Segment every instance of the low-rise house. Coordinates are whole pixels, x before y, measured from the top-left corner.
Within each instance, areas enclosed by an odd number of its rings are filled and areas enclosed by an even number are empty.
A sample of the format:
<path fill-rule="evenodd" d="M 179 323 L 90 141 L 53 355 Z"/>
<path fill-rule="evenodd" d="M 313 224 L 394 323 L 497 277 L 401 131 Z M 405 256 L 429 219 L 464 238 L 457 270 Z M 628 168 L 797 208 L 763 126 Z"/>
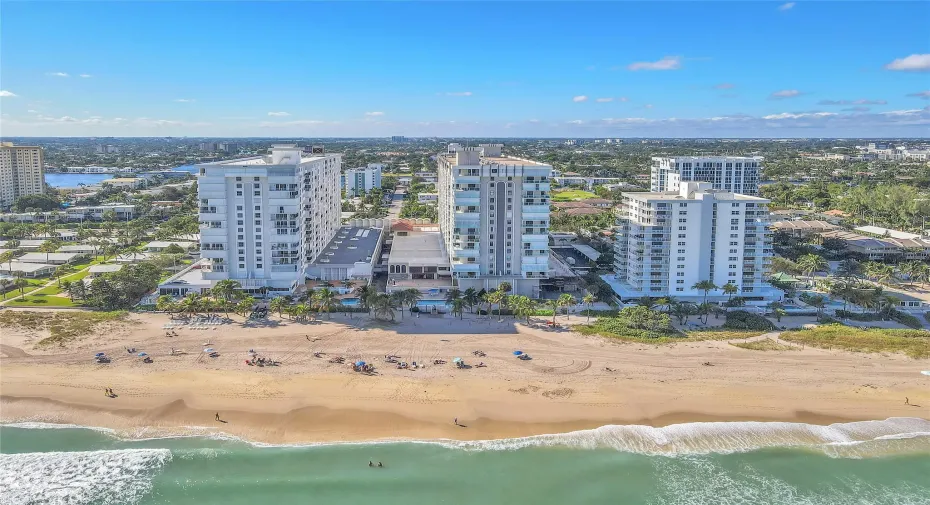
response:
<path fill-rule="evenodd" d="M 98 264 L 90 267 L 88 277 L 91 278 L 95 278 L 105 274 L 116 272 L 122 269 L 123 265 L 121 264 Z"/>
<path fill-rule="evenodd" d="M 27 253 L 18 258 L 18 261 L 25 263 L 60 265 L 71 263 L 87 255 L 81 253 L 63 252 L 41 253 L 43 252 L 30 252 L 32 253 Z"/>
<path fill-rule="evenodd" d="M 198 243 L 183 241 L 152 241 L 143 246 L 145 252 L 156 253 L 162 252 L 173 244 L 188 252 L 196 247 Z"/>
<path fill-rule="evenodd" d="M 55 265 L 38 263 L 32 263 L 17 261 L 1 264 L 0 268 L 8 275 L 13 275 L 17 272 L 21 272 L 24 277 L 31 278 L 46 276 L 54 272 L 57 267 Z"/>

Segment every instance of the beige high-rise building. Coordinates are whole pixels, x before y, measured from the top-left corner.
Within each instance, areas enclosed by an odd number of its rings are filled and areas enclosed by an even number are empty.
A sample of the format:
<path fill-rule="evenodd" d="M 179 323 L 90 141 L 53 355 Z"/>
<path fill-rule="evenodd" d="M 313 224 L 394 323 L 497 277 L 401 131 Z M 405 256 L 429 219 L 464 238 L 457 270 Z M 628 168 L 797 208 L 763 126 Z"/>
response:
<path fill-rule="evenodd" d="M 43 151 L 41 147 L 33 146 L 17 146 L 9 142 L 3 142 L 0 146 L 0 208 L 9 208 L 19 196 L 44 193 L 44 170 Z"/>

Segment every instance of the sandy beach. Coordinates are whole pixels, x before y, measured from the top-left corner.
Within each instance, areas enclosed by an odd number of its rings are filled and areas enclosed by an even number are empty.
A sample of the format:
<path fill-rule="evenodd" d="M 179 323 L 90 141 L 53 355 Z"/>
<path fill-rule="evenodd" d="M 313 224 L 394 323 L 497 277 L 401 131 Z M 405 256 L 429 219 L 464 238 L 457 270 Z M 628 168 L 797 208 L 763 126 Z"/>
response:
<path fill-rule="evenodd" d="M 131 437 L 219 431 L 260 442 L 277 443 L 356 441 L 383 439 L 496 439 L 572 431 L 610 424 L 642 424 L 656 426 L 699 421 L 793 421 L 817 424 L 896 417 L 930 417 L 930 393 L 920 372 L 930 364 L 900 355 L 861 354 L 813 349 L 762 352 L 737 348 L 719 340 L 657 346 L 614 342 L 601 338 L 545 329 L 541 319 L 531 326 L 510 319 L 406 317 L 394 324 L 376 322 L 363 315 L 334 315 L 331 321 L 296 323 L 274 316 L 262 324 L 247 324 L 236 315 L 231 323 L 204 330 L 180 329 L 177 337 L 167 337 L 163 326 L 171 320 L 163 314 L 132 314 L 126 322 L 85 337 L 66 348 L 35 349 L 34 343 L 44 335 L 3 327 L 0 363 L 0 418 L 3 422 L 39 421 L 114 428 Z M 261 367 L 246 365 L 250 349 L 281 362 L 281 366 Z M 426 368 L 401 370 L 383 360 L 391 353 L 404 361 L 426 363 Z M 349 364 L 359 360 L 375 364 L 376 374 L 353 373 Z M 99 351 L 114 356 L 110 364 L 95 364 L 92 356 Z M 146 364 L 126 347 L 150 354 L 155 363 Z M 533 359 L 525 362 L 513 357 L 514 349 L 529 353 Z M 451 364 L 454 357 L 462 357 L 469 366 L 461 370 Z M 202 351 L 205 344 L 220 354 L 210 359 Z M 104 396 L 104 387 L 112 387 L 117 398 Z M 336 355 L 346 358 L 346 364 L 329 363 Z M 169 349 L 184 349 L 188 354 L 172 356 Z M 474 357 L 474 350 L 485 351 L 487 357 Z M 436 358 L 448 363 L 434 366 Z"/>

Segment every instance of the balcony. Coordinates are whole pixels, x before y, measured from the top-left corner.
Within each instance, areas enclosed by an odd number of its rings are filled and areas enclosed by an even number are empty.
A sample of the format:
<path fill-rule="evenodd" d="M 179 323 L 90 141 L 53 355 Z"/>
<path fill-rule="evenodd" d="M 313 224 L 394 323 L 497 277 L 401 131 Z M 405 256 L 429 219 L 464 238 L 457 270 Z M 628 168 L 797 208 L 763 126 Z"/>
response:
<path fill-rule="evenodd" d="M 523 218 L 529 218 L 528 214 L 537 214 L 544 215 L 548 217 L 550 210 L 549 205 L 522 205 Z"/>
<path fill-rule="evenodd" d="M 525 191 L 550 191 L 551 187 L 550 183 L 546 182 L 545 183 L 539 182 L 541 183 L 536 183 L 524 182 L 522 185 L 522 189 Z"/>

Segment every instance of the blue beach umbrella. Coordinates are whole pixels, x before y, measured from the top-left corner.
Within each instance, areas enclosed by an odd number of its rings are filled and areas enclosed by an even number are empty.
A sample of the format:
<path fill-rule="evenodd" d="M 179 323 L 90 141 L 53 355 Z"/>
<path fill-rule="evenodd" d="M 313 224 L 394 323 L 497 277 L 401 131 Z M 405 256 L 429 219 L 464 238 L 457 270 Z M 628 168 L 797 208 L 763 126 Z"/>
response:
<path fill-rule="evenodd" d="M 95 354 L 95 357 L 100 357 L 105 356 L 105 353 L 101 352 L 99 352 Z"/>
<path fill-rule="evenodd" d="M 142 357 L 147 356 L 147 353 L 143 352 L 141 352 L 137 354 L 139 355 L 137 356 Z"/>
<path fill-rule="evenodd" d="M 367 364 L 363 361 L 358 361 L 354 364 L 359 367 L 366 365 L 364 364 Z"/>
<path fill-rule="evenodd" d="M 523 354 L 523 352 L 519 350 L 515 350 L 514 352 L 513 350 L 513 355 L 518 356 Z"/>
<path fill-rule="evenodd" d="M 459 357 L 457 357 L 453 359 L 453 362 L 457 363 L 462 361 L 463 360 Z"/>

